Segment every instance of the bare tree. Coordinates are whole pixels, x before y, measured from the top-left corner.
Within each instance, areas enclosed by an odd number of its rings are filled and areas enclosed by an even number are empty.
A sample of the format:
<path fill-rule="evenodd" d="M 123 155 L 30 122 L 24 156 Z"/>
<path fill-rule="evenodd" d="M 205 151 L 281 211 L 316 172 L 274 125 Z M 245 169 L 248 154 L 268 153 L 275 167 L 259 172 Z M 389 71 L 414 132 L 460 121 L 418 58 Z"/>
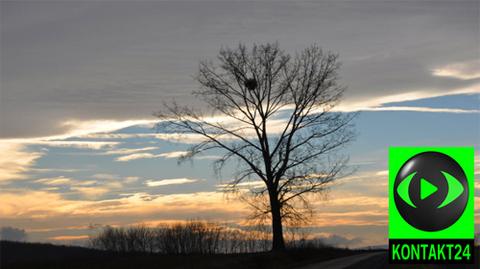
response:
<path fill-rule="evenodd" d="M 324 191 L 328 184 L 338 178 L 345 170 L 347 158 L 337 153 L 339 149 L 354 138 L 352 127 L 353 114 L 335 112 L 331 110 L 339 102 L 345 89 L 338 84 L 338 72 L 340 65 L 336 54 L 323 52 L 318 46 L 314 45 L 292 56 L 281 50 L 277 44 L 255 45 L 249 50 L 243 44 L 234 49 L 224 48 L 220 50 L 217 63 L 210 61 L 201 61 L 197 78 L 201 88 L 193 93 L 204 100 L 212 109 L 208 114 L 185 106 L 165 104 L 166 110 L 157 114 L 160 120 L 158 128 L 174 133 L 193 134 L 204 138 L 201 142 L 193 146 L 181 159 L 186 159 L 209 150 L 222 150 L 225 154 L 215 162 L 215 166 L 219 171 L 229 160 L 237 160 L 239 168 L 229 186 L 234 188 L 243 181 L 251 178 L 263 181 L 263 188 L 251 188 L 251 194 L 258 197 L 267 197 L 264 202 L 251 203 L 257 210 L 258 216 L 268 215 L 271 220 L 273 237 L 271 250 L 281 250 L 285 248 L 282 221 L 291 220 L 301 220 L 304 216 L 305 210 L 310 208 L 310 194 Z"/>

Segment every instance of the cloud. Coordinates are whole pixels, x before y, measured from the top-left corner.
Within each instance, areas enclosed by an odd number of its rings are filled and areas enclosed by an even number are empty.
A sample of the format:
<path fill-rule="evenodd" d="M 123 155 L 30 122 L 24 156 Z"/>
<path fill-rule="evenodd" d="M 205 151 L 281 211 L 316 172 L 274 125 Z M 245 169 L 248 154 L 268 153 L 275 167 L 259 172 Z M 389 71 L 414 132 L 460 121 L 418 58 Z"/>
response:
<path fill-rule="evenodd" d="M 129 177 L 125 177 L 124 182 L 128 184 L 133 183 L 139 180 L 141 178 L 134 176 L 127 176 Z"/>
<path fill-rule="evenodd" d="M 214 155 L 198 155 L 194 157 L 194 159 L 201 160 L 214 160 L 222 158 L 220 157 L 222 156 Z"/>
<path fill-rule="evenodd" d="M 28 177 L 29 172 L 33 171 L 40 172 L 50 172 L 54 171 L 61 172 L 74 172 L 79 170 L 71 169 L 66 170 L 39 168 L 33 168 L 35 162 L 45 154 L 44 152 L 36 151 L 31 151 L 28 147 L 32 145 L 43 145 L 57 147 L 71 147 L 76 148 L 99 149 L 112 146 L 118 144 L 118 142 L 88 141 L 51 141 L 50 138 L 32 138 L 28 139 L 0 139 L 0 150 L 2 153 L 0 156 L 0 182 L 6 182 L 18 179 L 23 179 Z"/>
<path fill-rule="evenodd" d="M 382 170 L 377 172 L 376 171 L 375 175 L 380 176 L 388 176 L 389 172 L 388 170 Z"/>
<path fill-rule="evenodd" d="M 454 78 L 464 80 L 468 80 L 480 78 L 480 60 L 473 60 L 469 61 L 450 64 L 432 70 L 432 74 L 435 76 L 446 77 Z"/>
<path fill-rule="evenodd" d="M 70 131 L 63 134 L 41 137 L 5 139 L 0 139 L 0 150 L 5 153 L 1 155 L 10 157 L 0 157 L 0 181 L 4 178 L 14 179 L 19 177 L 19 171 L 26 172 L 27 167 L 31 166 L 35 160 L 43 155 L 39 152 L 25 152 L 26 147 L 30 145 L 43 145 L 51 147 L 69 147 L 74 148 L 99 150 L 99 149 L 112 147 L 119 144 L 119 142 L 111 141 L 85 141 L 65 140 L 75 137 L 92 135 L 98 132 L 108 132 L 131 126 L 143 126 L 159 121 L 147 120 L 106 121 L 104 120 L 95 120 L 91 121 L 67 121 L 62 124 L 70 127 Z M 107 154 L 123 154 L 128 153 L 126 149 L 122 149 L 115 151 L 107 151 Z M 150 148 L 135 149 L 135 152 L 151 150 L 155 147 L 148 147 Z"/>
<path fill-rule="evenodd" d="M 197 179 L 180 178 L 176 178 L 174 179 L 170 179 L 154 180 L 150 180 L 146 181 L 146 185 L 150 187 L 154 187 L 170 185 L 176 185 L 192 183 L 200 181 Z"/>
<path fill-rule="evenodd" d="M 91 134 L 102 133 L 107 133 L 111 132 L 132 126 L 145 126 L 152 127 L 152 124 L 155 124 L 159 120 L 147 119 L 141 120 L 82 120 L 84 121 L 76 120 L 72 120 L 66 121 L 61 124 L 63 126 L 68 127 L 68 131 L 64 134 L 56 137 L 60 138 L 77 137 L 87 136 Z"/>
<path fill-rule="evenodd" d="M 104 179 L 110 182 L 100 182 L 96 180 L 82 180 L 61 176 L 50 178 L 44 178 L 38 179 L 33 182 L 38 183 L 48 186 L 53 186 L 50 188 L 42 188 L 45 190 L 49 190 L 51 191 L 58 190 L 57 186 L 80 187 L 86 187 L 90 188 L 94 185 L 99 186 L 108 186 L 115 187 L 121 183 L 113 181 L 118 178 L 116 178 L 111 175 L 105 174 L 97 174 L 91 177 L 98 179 Z"/>
<path fill-rule="evenodd" d="M 120 139 L 143 138 L 152 138 L 166 141 L 174 143 L 191 144 L 195 144 L 200 142 L 205 141 L 205 137 L 199 134 L 189 133 L 164 133 L 158 132 L 160 133 L 112 133 L 92 134 L 83 137 L 102 139 Z"/>
<path fill-rule="evenodd" d="M 364 111 L 401 111 L 420 112 L 441 113 L 480 113 L 480 110 L 476 109 L 463 109 L 441 108 L 419 107 L 401 106 L 393 106 L 389 107 L 376 107 L 364 108 L 360 108 L 357 110 Z"/>
<path fill-rule="evenodd" d="M 27 238 L 27 234 L 25 231 L 25 230 L 12 227 L 2 227 L 0 230 L 0 239 L 2 240 L 15 241 L 25 241 Z"/>
<path fill-rule="evenodd" d="M 325 244 L 329 246 L 344 247 L 346 247 L 361 244 L 364 240 L 364 239 L 360 237 L 354 237 L 350 238 L 345 236 L 336 234 L 320 233 L 319 235 L 315 236 L 314 240 L 315 239 L 319 240 Z"/>
<path fill-rule="evenodd" d="M 44 145 L 52 147 L 67 147 L 85 149 L 91 149 L 98 150 L 107 147 L 111 147 L 120 143 L 116 142 L 104 141 L 60 141 L 56 140 L 54 141 L 32 141 L 31 144 Z"/>
<path fill-rule="evenodd" d="M 46 178 L 35 180 L 36 183 L 40 183 L 46 185 L 52 186 L 65 185 L 72 183 L 72 179 L 71 178 L 67 178 L 63 176 L 58 176 L 60 177 L 50 178 Z"/>
<path fill-rule="evenodd" d="M 57 192 L 62 195 L 69 194 L 78 194 L 87 199 L 95 199 L 100 197 L 105 194 L 112 192 L 123 187 L 123 183 L 131 183 L 136 181 L 139 177 L 130 177 L 122 178 L 121 176 L 103 173 L 91 175 L 94 180 L 82 180 L 61 176 L 49 178 L 43 178 L 35 180 L 34 183 L 42 184 L 48 187 L 41 188 L 41 190 L 52 192 Z M 70 191 L 65 191 L 65 188 L 58 188 L 60 187 L 68 187 Z"/>
<path fill-rule="evenodd" d="M 29 170 L 33 172 L 44 173 L 58 172 L 65 173 L 72 173 L 81 171 L 81 169 L 71 169 L 53 168 L 32 168 Z"/>
<path fill-rule="evenodd" d="M 156 133 L 150 133 L 140 132 L 138 133 L 105 133 L 91 134 L 83 136 L 84 138 L 107 139 L 120 139 L 143 138 L 153 138 L 170 142 L 174 143 L 191 144 L 195 144 L 203 141 L 206 139 L 202 135 L 190 133 L 160 133 L 162 132 Z"/>
<path fill-rule="evenodd" d="M 0 152 L 3 152 L 0 155 L 0 182 L 4 181 L 5 182 L 17 179 L 22 179 L 28 177 L 27 172 L 28 174 L 29 169 L 34 165 L 35 161 L 41 157 L 44 154 L 40 152 L 32 152 L 27 150 L 25 145 L 17 143 L 7 143 L 0 140 Z"/>
<path fill-rule="evenodd" d="M 123 162 L 124 162 L 141 159 L 165 158 L 169 159 L 174 158 L 178 158 L 187 154 L 189 152 L 185 151 L 174 151 L 170 152 L 167 152 L 158 154 L 148 153 L 136 153 L 118 157 L 117 156 L 116 161 Z M 217 157 L 215 156 L 198 156 L 197 159 L 207 159 Z"/>
<path fill-rule="evenodd" d="M 244 181 L 237 184 L 236 183 L 236 188 L 242 190 L 250 189 L 254 188 L 265 187 L 265 183 L 263 181 L 259 180 L 255 181 Z M 232 190 L 231 189 L 231 185 L 227 183 L 222 183 L 224 184 L 217 184 L 216 186 L 219 190 L 224 191 Z"/>
<path fill-rule="evenodd" d="M 74 200 L 65 198 L 61 194 L 41 191 L 18 191 L 9 193 L 0 193 L 0 214 L 2 223 L 17 222 L 24 219 L 26 224 L 30 226 L 37 222 L 48 223 L 50 227 L 58 227 L 64 223 L 71 223 L 68 225 L 87 225 L 92 222 L 99 223 L 106 220 L 110 224 L 122 222 L 127 223 L 154 218 L 167 220 L 171 219 L 184 220 L 199 216 L 206 218 L 211 217 L 234 220 L 239 219 L 246 214 L 244 205 L 236 201 L 231 201 L 228 208 L 224 207 L 225 197 L 221 192 L 200 192 L 181 194 L 183 193 L 164 195 L 152 195 L 140 192 L 130 194 L 124 197 L 97 201 L 93 200 Z"/>
<path fill-rule="evenodd" d="M 186 155 L 187 153 L 188 155 L 188 151 L 174 151 L 170 152 L 162 153 L 156 156 L 167 158 L 178 158 Z"/>
<path fill-rule="evenodd" d="M 205 137 L 201 135 L 197 134 L 190 134 L 170 133 L 160 133 L 156 134 L 153 134 L 154 137 L 158 139 L 167 141 L 188 144 L 194 144 L 199 143 L 205 141 Z"/>
<path fill-rule="evenodd" d="M 386 94 L 382 96 L 373 97 L 365 100 L 349 101 L 345 101 L 334 107 L 333 111 L 344 112 L 352 112 L 371 109 L 380 108 L 385 108 L 381 105 L 402 101 L 410 101 L 443 96 L 447 96 L 463 94 L 474 94 L 480 92 L 480 83 L 475 83 L 468 86 L 451 89 L 449 92 L 444 92 L 435 90 L 434 88 L 430 89 L 425 89 L 405 90 L 400 93 L 392 94 Z M 425 112 L 432 112 L 431 110 L 429 111 L 422 111 Z M 411 110 L 413 108 L 407 107 Z M 442 112 L 449 111 L 447 110 Z"/>
<path fill-rule="evenodd" d="M 354 212 L 355 207 L 352 207 L 349 212 L 337 213 L 326 213 L 319 211 L 317 215 L 311 220 L 315 227 L 320 227 L 327 228 L 325 227 L 346 226 L 362 226 L 366 225 L 379 226 L 384 226 L 388 225 L 388 212 L 383 210 L 366 210 Z M 343 208 L 338 208 L 335 210 L 341 211 Z"/>
<path fill-rule="evenodd" d="M 103 148 L 110 147 L 117 145 L 120 142 L 106 141 L 82 141 L 60 140 L 55 140 L 51 137 L 38 137 L 40 138 L 18 139 L 0 139 L 0 142 L 7 144 L 33 145 L 42 145 L 52 147 L 65 147 L 85 149 L 91 149 L 98 150 Z"/>
<path fill-rule="evenodd" d="M 138 181 L 140 178 L 141 177 L 133 176 L 129 176 L 123 177 L 119 175 L 104 173 L 100 173 L 92 175 L 92 178 L 98 179 L 104 181 L 105 181 L 112 186 L 114 186 L 110 184 L 120 184 L 120 182 L 131 183 Z"/>
<path fill-rule="evenodd" d="M 88 235 L 61 235 L 59 236 L 55 236 L 47 238 L 54 241 L 71 241 L 82 240 L 86 240 L 90 238 L 90 236 Z"/>
<path fill-rule="evenodd" d="M 71 187 L 71 190 L 76 191 L 83 195 L 86 198 L 90 199 L 94 199 L 99 197 L 111 191 L 111 189 L 106 187 L 93 186 L 91 187 Z"/>
<path fill-rule="evenodd" d="M 2 46 L 5 63 L 2 84 L 5 92 L 0 112 L 2 125 L 0 137 L 26 137 L 57 134 L 91 132 L 77 121 L 98 119 L 95 132 L 106 132 L 132 123 L 113 124 L 107 120 L 142 119 L 148 124 L 148 114 L 160 108 L 159 101 L 175 97 L 180 103 L 195 107 L 202 106 L 198 99 L 187 94 L 196 86 L 190 76 L 195 73 L 199 57 L 213 58 L 221 44 L 236 45 L 232 40 L 251 40 L 252 36 L 261 35 L 263 40 L 276 40 L 290 52 L 316 41 L 320 35 L 325 49 L 333 49 L 340 54 L 344 67 L 341 71 L 344 84 L 352 87 L 352 102 L 372 99 L 395 92 L 403 92 L 421 88 L 433 88 L 432 93 L 446 94 L 461 83 L 441 85 L 431 75 L 431 67 L 455 59 L 468 59 L 476 56 L 476 38 L 478 25 L 475 2 L 464 2 L 455 6 L 451 3 L 422 3 L 415 5 L 415 13 L 405 2 L 371 3 L 356 3 L 352 1 L 347 4 L 313 3 L 304 2 L 297 4 L 285 2 L 264 9 L 258 13 L 251 11 L 255 3 L 192 3 L 195 7 L 188 11 L 181 3 L 170 4 L 176 12 L 174 18 L 163 1 L 137 6 L 111 4 L 107 7 L 99 4 L 81 8 L 83 4 L 63 6 L 45 4 L 41 6 L 9 4 L 9 14 L 4 19 L 2 26 L 7 42 Z M 52 30 L 49 24 L 53 19 L 63 25 L 56 33 L 59 43 L 48 37 Z M 74 15 L 89 13 L 78 20 L 68 20 Z M 128 10 L 130 18 L 141 18 L 127 21 L 123 15 Z M 211 18 L 211 20 L 197 21 L 198 16 Z M 425 50 L 424 44 L 428 44 L 430 50 Z M 322 25 L 325 27 L 309 27 L 313 25 Z M 301 46 L 296 40 L 303 40 Z M 60 124 L 66 120 L 70 124 Z M 338 17 L 346 18 L 339 22 Z M 180 27 L 172 27 L 172 23 Z"/>
<path fill-rule="evenodd" d="M 183 193 L 164 195 L 156 195 L 140 192 L 132 193 L 116 199 L 88 200 L 81 196 L 75 199 L 66 198 L 60 194 L 40 191 L 29 191 L 25 190 L 8 193 L 0 192 L 0 224 L 7 226 L 25 227 L 29 234 L 29 238 L 34 241 L 52 241 L 49 237 L 69 235 L 85 235 L 91 232 L 88 228 L 92 223 L 104 225 L 121 226 L 127 226 L 140 223 L 172 223 L 196 218 L 207 219 L 213 221 L 227 221 L 235 223 L 243 219 L 247 212 L 243 204 L 235 200 L 229 201 L 229 206 L 225 207 L 225 198 L 223 194 L 218 192 L 209 192 Z"/>
<path fill-rule="evenodd" d="M 189 152 L 186 151 L 174 151 L 170 152 L 166 152 L 158 154 L 148 153 L 135 153 L 123 156 L 121 156 L 115 159 L 116 161 L 121 162 L 126 162 L 141 159 L 145 159 L 164 158 L 171 159 L 180 157 Z"/>
<path fill-rule="evenodd" d="M 161 156 L 150 153 L 134 153 L 136 154 L 132 154 L 123 156 L 116 158 L 116 161 L 125 162 L 139 159 L 143 159 L 156 158 Z"/>
<path fill-rule="evenodd" d="M 94 174 L 92 177 L 96 179 L 103 179 L 110 180 L 114 180 L 119 178 L 119 176 L 110 174 L 102 173 L 97 173 L 99 174 Z"/>
<path fill-rule="evenodd" d="M 113 187 L 97 186 L 86 188 L 74 185 L 72 190 L 82 195 L 75 199 L 66 198 L 62 193 L 55 193 L 38 190 L 34 191 L 24 190 L 0 193 L 0 221 L 8 225 L 16 223 L 25 223 L 28 229 L 36 227 L 41 224 L 45 228 L 56 228 L 77 225 L 87 225 L 93 222 L 114 225 L 124 225 L 152 221 L 160 222 L 191 219 L 197 217 L 208 219 L 223 221 L 227 220 L 234 223 L 240 223 L 249 212 L 249 208 L 235 197 L 225 197 L 221 191 L 171 194 L 166 195 L 141 192 L 136 191 L 122 195 L 118 198 L 111 198 L 99 200 L 93 200 L 111 191 Z M 388 206 L 387 190 L 385 189 L 384 197 L 373 197 L 369 195 L 370 185 L 376 185 L 378 180 L 383 180 L 384 176 L 374 176 L 379 171 L 374 171 L 361 176 L 362 180 L 352 180 L 348 186 L 356 183 L 354 191 L 339 185 L 333 188 L 327 200 L 316 197 L 312 205 L 317 214 L 312 219 L 311 226 L 326 229 L 348 226 L 352 227 L 375 226 L 387 226 Z M 197 179 L 181 178 L 145 181 L 145 186 L 166 186 L 174 184 L 188 184 L 201 181 Z M 245 188 L 262 183 L 255 181 L 241 183 Z M 97 174 L 96 177 L 110 180 L 114 175 Z M 47 237 L 66 235 L 60 231 Z M 332 237 L 331 242 L 341 244 L 340 240 L 334 241 L 339 238 Z M 354 237 L 345 237 L 349 240 L 354 240 Z M 225 207 L 227 201 L 229 206 Z"/>
<path fill-rule="evenodd" d="M 157 147 L 146 147 L 142 148 L 123 148 L 111 150 L 105 152 L 102 154 L 109 155 L 125 155 L 137 153 L 141 152 L 155 150 L 159 148 Z"/>

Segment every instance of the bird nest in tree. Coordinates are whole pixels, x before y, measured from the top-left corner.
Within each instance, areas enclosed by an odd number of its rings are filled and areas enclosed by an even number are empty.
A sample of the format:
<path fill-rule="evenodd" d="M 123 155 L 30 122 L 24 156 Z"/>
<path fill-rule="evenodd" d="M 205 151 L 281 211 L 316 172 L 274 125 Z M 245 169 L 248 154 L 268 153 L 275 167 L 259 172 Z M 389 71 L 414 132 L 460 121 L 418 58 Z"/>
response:
<path fill-rule="evenodd" d="M 244 85 L 247 89 L 251 90 L 255 90 L 257 88 L 258 84 L 256 80 L 257 79 L 251 78 L 246 80 L 245 79 Z"/>

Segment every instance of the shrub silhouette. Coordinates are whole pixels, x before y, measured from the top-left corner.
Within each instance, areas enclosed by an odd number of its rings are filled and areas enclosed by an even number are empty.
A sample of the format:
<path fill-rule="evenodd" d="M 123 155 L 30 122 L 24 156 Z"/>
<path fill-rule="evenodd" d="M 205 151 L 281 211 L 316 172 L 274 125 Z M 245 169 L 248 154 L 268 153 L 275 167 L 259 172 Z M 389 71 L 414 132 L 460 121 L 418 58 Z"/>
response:
<path fill-rule="evenodd" d="M 95 236 L 90 241 L 90 246 L 97 249 L 119 252 L 139 252 L 169 254 L 173 255 L 196 254 L 221 254 L 265 252 L 270 250 L 271 242 L 271 233 L 263 226 L 256 226 L 247 231 L 232 228 L 212 222 L 200 221 L 190 221 L 183 223 L 178 223 L 151 228 L 142 225 L 125 228 L 106 226 Z M 300 233 L 298 228 L 288 228 L 287 247 L 291 249 L 304 249 L 323 248 L 328 247 L 319 239 L 308 239 L 308 233 Z"/>

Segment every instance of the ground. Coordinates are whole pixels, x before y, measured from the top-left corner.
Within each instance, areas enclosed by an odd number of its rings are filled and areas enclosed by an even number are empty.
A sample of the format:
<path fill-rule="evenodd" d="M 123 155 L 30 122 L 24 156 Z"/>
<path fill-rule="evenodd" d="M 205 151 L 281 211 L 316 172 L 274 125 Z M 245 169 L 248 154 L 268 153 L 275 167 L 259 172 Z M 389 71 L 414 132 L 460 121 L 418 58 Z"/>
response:
<path fill-rule="evenodd" d="M 260 268 L 264 269 L 273 268 L 290 268 L 301 267 L 306 264 L 356 254 L 363 251 L 333 248 L 311 249 L 294 250 L 283 253 L 264 253 L 213 255 L 168 255 L 133 253 L 126 254 L 101 251 L 78 247 L 57 246 L 48 244 L 24 243 L 0 241 L 1 269 L 20 268 L 64 268 L 79 269 L 86 268 L 90 269 L 101 268 L 133 268 L 137 269 L 146 268 L 227 268 L 231 269 L 242 268 Z"/>
<path fill-rule="evenodd" d="M 376 269 L 440 269 L 449 268 L 462 269 L 479 268 L 480 254 L 479 248 L 476 249 L 476 265 L 388 265 L 387 251 L 369 250 L 354 250 L 335 248 L 309 249 L 292 250 L 281 253 L 264 253 L 213 255 L 168 255 L 133 253 L 126 254 L 101 251 L 86 248 L 46 244 L 0 241 L 0 268 L 4 269 L 19 268 L 43 268 L 56 269 L 62 268 L 81 269 L 86 268 L 90 269 L 103 268 L 133 268 L 137 269 L 148 268 L 226 268 L 230 269 L 245 268 L 260 268 L 265 269 L 274 268 L 283 269 L 287 268 L 308 269 L 320 268 L 325 269 L 357 269 L 361 268 Z"/>

